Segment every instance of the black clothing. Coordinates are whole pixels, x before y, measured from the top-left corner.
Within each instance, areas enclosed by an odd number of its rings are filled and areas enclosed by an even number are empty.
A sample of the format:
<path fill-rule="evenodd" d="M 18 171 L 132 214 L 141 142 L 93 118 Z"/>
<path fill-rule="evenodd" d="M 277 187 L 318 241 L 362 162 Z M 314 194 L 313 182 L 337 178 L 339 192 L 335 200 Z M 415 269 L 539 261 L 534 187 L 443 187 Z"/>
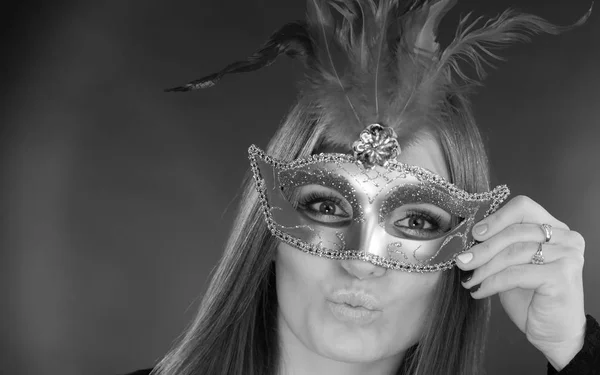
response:
<path fill-rule="evenodd" d="M 137 371 L 124 375 L 149 375 L 152 370 L 152 368 L 148 368 L 150 369 L 138 370 Z"/>
<path fill-rule="evenodd" d="M 548 362 L 547 367 L 547 375 L 600 375 L 600 326 L 596 320 L 591 316 L 587 315 L 585 339 L 583 347 L 569 363 L 565 368 L 558 372 Z M 152 369 L 139 370 L 125 375 L 149 375 Z"/>
<path fill-rule="evenodd" d="M 582 348 L 570 362 L 560 372 L 556 371 L 548 362 L 547 369 L 547 375 L 600 375 L 600 326 L 596 320 L 591 316 L 587 315 L 586 331 L 584 344 Z"/>

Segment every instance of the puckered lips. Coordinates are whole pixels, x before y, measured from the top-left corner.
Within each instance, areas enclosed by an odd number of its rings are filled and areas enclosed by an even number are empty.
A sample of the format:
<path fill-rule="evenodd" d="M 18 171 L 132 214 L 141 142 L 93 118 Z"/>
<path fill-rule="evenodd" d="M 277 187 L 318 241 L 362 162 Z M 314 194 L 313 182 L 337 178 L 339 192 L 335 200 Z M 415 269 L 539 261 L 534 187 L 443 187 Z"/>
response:
<path fill-rule="evenodd" d="M 360 325 L 366 325 L 371 323 L 377 319 L 382 313 L 382 305 L 378 298 L 372 294 L 358 290 L 348 290 L 344 289 L 335 291 L 327 300 L 328 306 L 334 316 L 339 320 L 348 323 Z"/>

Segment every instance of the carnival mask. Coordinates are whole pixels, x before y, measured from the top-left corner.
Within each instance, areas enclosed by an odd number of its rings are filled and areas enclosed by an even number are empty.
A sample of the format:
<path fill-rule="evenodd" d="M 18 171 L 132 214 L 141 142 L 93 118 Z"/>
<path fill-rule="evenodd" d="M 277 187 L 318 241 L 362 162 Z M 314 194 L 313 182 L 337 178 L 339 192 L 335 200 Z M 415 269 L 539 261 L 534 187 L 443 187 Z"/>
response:
<path fill-rule="evenodd" d="M 421 272 L 430 272 L 452 268 L 456 255 L 468 249 L 474 242 L 471 232 L 473 225 L 494 211 L 509 194 L 508 188 L 502 185 L 486 193 L 468 193 L 428 170 L 398 162 L 399 147 L 392 129 L 374 123 L 361 133 L 361 138 L 353 145 L 354 155 L 329 153 L 316 155 L 290 162 L 275 160 L 253 145 L 249 150 L 250 161 L 268 228 L 278 239 L 307 253 L 332 259 L 359 259 L 390 269 Z"/>

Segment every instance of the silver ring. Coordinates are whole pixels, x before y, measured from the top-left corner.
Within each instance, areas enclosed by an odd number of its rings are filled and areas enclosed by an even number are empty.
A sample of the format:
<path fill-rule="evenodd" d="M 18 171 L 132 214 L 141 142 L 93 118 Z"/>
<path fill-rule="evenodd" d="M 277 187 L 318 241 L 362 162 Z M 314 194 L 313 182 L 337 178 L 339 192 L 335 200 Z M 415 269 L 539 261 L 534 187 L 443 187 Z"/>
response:
<path fill-rule="evenodd" d="M 544 263 L 544 259 L 542 249 L 542 243 L 539 243 L 539 244 L 538 248 L 536 252 L 533 256 L 530 263 L 538 265 L 543 265 Z"/>
<path fill-rule="evenodd" d="M 545 237 L 545 242 L 543 243 L 547 243 L 551 240 L 552 234 L 552 226 L 548 224 L 541 224 L 541 227 L 544 233 Z"/>

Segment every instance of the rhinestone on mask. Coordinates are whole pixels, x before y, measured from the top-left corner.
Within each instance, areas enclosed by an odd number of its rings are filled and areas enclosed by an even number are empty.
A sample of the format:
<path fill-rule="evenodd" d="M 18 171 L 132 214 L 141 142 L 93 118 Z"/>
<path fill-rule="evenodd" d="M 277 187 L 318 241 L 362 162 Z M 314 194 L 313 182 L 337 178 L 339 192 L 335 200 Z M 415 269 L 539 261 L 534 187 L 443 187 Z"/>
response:
<path fill-rule="evenodd" d="M 358 140 L 354 142 L 352 147 L 355 159 L 361 163 L 366 168 L 372 168 L 376 165 L 387 166 L 391 160 L 395 160 L 400 153 L 400 148 L 395 131 L 390 127 L 383 126 L 376 123 L 370 125 L 360 133 Z"/>

